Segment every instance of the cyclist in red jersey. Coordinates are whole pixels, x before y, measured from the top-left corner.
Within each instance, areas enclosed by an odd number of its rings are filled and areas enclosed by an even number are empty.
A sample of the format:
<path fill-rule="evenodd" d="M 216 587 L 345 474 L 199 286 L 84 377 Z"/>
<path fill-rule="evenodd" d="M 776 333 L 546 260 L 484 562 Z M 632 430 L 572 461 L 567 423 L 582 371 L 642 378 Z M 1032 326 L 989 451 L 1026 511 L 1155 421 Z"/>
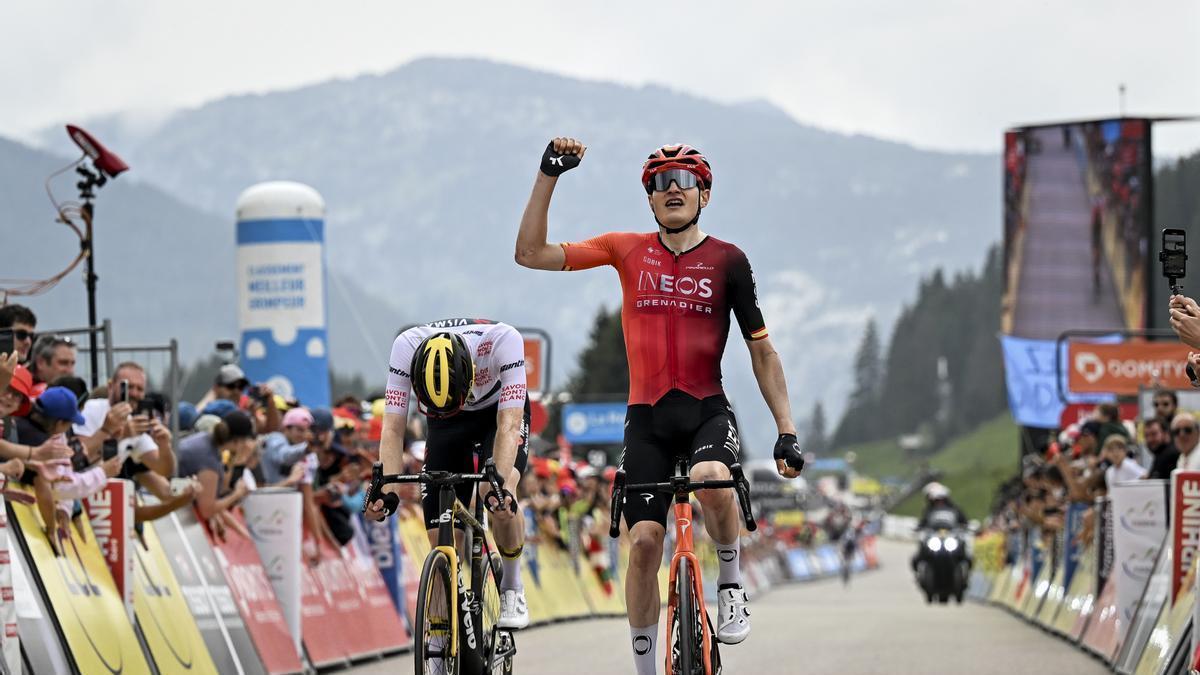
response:
<path fill-rule="evenodd" d="M 697 223 L 711 196 L 712 172 L 706 157 L 688 145 L 664 146 L 650 155 L 643 168 L 642 183 L 659 230 L 648 233 L 610 233 L 578 243 L 547 243 L 547 213 L 558 175 L 579 165 L 587 149 L 577 139 L 555 138 L 547 147 L 517 236 L 515 261 L 528 268 L 570 271 L 609 265 L 617 269 L 623 291 L 622 321 L 630 371 L 630 393 L 621 463 L 631 483 L 664 481 L 671 474 L 676 454 L 690 455 L 692 480 L 728 480 L 730 464 L 741 460 L 736 420 L 721 387 L 720 363 L 733 312 L 749 348 L 753 371 L 778 427 L 775 456 L 780 474 L 793 479 L 803 466 L 780 359 L 771 344 L 758 303 L 750 265 L 741 249 L 703 233 Z M 626 597 L 635 662 L 639 674 L 655 673 L 659 594 L 657 573 L 662 557 L 669 496 L 649 493 L 628 495 L 624 511 L 632 548 L 626 579 Z M 707 490 L 696 493 L 703 507 L 707 532 L 715 543 L 719 562 L 718 640 L 730 645 L 743 641 L 750 631 L 746 595 L 741 585 L 738 510 L 732 490 Z"/>

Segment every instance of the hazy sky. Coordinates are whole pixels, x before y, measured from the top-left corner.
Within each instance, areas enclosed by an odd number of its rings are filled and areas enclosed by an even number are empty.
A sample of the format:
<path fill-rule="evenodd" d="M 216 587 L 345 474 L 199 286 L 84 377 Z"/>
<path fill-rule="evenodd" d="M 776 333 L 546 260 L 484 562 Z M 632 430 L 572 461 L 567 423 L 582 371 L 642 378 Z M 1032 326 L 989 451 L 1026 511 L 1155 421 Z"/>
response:
<path fill-rule="evenodd" d="M 1128 86 L 1128 111 L 1133 114 L 1200 113 L 1200 4 L 1194 0 L 961 1 L 723 2 L 660 3 L 606 2 L 312 2 L 300 0 L 213 0 L 197 3 L 109 0 L 105 2 L 9 2 L 0 3 L 0 134 L 19 137 L 47 124 L 111 111 L 191 106 L 232 93 L 259 92 L 389 69 L 426 54 L 479 56 L 587 78 L 639 84 L 653 82 L 722 101 L 768 98 L 802 121 L 837 130 L 867 133 L 935 148 L 996 150 L 1002 128 L 1017 123 L 1117 113 L 1117 82 Z M 1200 148 L 1200 123 L 1157 132 L 1160 153 Z"/>

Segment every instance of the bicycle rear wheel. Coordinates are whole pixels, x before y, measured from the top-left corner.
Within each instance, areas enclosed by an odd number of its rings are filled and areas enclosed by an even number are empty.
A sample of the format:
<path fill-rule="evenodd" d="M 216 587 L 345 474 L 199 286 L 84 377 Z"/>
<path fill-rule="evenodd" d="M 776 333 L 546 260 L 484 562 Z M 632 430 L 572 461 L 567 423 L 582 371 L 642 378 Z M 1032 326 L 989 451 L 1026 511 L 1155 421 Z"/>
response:
<path fill-rule="evenodd" d="M 459 675 L 459 662 L 457 654 L 451 654 L 451 634 L 456 609 L 451 602 L 453 583 L 450 560 L 445 552 L 434 550 L 426 558 L 420 579 L 415 620 L 417 632 L 414 648 L 415 675 Z"/>
<path fill-rule="evenodd" d="M 671 665 L 670 672 L 675 675 L 704 675 L 703 636 L 698 613 L 702 600 L 695 597 L 690 560 L 686 557 L 681 559 L 677 573 L 675 590 L 676 601 L 673 613 L 669 613 L 667 631 L 671 641 Z"/>

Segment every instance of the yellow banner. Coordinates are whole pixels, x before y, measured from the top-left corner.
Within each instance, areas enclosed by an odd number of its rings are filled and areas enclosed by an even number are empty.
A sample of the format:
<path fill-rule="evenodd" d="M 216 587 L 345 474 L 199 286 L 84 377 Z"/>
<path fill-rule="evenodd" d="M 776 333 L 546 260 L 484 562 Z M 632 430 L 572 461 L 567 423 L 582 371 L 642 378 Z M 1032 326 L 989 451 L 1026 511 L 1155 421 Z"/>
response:
<path fill-rule="evenodd" d="M 32 559 L 32 569 L 49 598 L 51 607 L 58 620 L 71 656 L 82 673 L 118 673 L 134 675 L 150 671 L 124 607 L 85 514 L 78 519 L 81 530 L 72 525 L 70 536 L 62 539 L 63 557 L 56 557 L 43 531 L 40 515 L 28 506 L 9 502 Z"/>
<path fill-rule="evenodd" d="M 178 673 L 182 672 L 217 675 L 217 670 L 164 553 L 153 527 L 145 526 L 143 530 L 145 547 L 135 539 L 131 544 L 136 556 L 134 576 L 134 604 L 136 617 L 154 662 L 161 673 Z"/>

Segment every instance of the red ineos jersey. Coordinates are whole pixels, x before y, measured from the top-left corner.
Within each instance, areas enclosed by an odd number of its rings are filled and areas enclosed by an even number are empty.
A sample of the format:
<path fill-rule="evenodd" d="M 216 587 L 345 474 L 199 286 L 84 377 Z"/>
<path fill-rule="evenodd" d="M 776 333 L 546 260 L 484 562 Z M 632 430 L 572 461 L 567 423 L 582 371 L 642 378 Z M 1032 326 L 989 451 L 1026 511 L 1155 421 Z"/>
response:
<path fill-rule="evenodd" d="M 764 339 L 768 334 L 758 304 L 751 268 L 743 252 L 735 246 L 708 235 L 693 248 L 676 256 L 662 243 L 657 233 L 609 233 L 582 242 L 562 244 L 566 257 L 564 270 L 577 270 L 612 264 L 617 270 L 623 287 L 622 321 L 630 373 L 629 405 L 653 404 L 671 389 L 678 389 L 699 399 L 722 393 L 720 364 L 730 325 L 730 309 L 736 315 L 743 337 L 748 340 Z"/>
<path fill-rule="evenodd" d="M 445 331 L 460 335 L 470 350 L 475 368 L 475 379 L 471 394 L 463 408 L 468 411 L 484 409 L 497 404 L 499 409 L 524 407 L 527 395 L 523 337 L 516 329 L 506 324 L 483 319 L 443 319 L 403 331 L 394 341 L 390 357 L 384 413 L 406 415 L 412 383 L 409 371 L 415 350 L 424 339 L 437 333 Z"/>

